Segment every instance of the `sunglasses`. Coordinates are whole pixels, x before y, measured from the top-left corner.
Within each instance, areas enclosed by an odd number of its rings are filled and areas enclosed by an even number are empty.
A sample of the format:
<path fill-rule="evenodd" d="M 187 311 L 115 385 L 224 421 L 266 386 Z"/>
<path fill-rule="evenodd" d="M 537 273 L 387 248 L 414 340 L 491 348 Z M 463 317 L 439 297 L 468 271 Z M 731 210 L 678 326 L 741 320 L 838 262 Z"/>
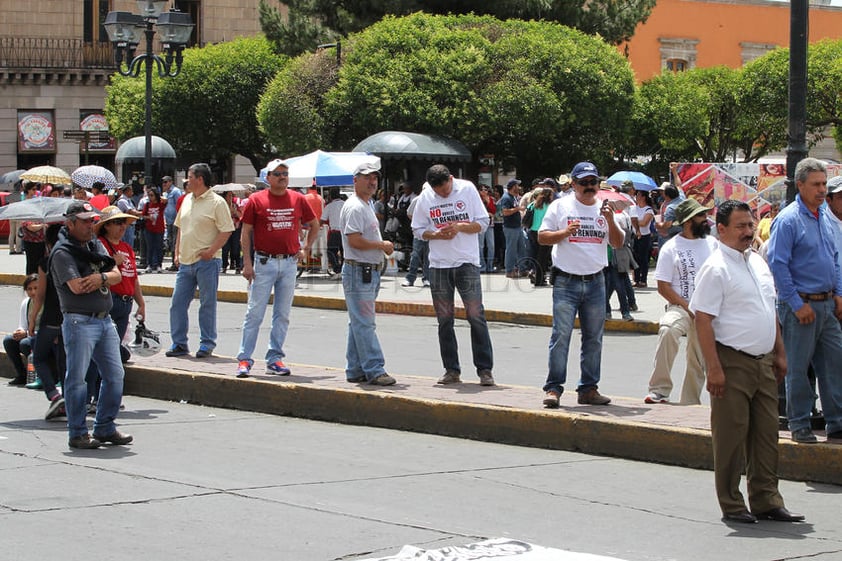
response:
<path fill-rule="evenodd" d="M 273 171 L 275 172 L 271 172 L 268 174 L 277 177 L 288 177 L 290 172 L 286 171 Z"/>
<path fill-rule="evenodd" d="M 594 178 L 590 179 L 577 180 L 577 183 L 582 186 L 597 186 L 600 182 L 598 179 Z"/>

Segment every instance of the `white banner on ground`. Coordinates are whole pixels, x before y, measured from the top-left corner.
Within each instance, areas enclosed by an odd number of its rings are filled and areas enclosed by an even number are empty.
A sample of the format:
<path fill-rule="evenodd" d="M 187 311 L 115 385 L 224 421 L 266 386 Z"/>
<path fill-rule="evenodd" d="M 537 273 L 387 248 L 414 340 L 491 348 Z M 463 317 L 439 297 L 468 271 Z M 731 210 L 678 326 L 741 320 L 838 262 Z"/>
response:
<path fill-rule="evenodd" d="M 510 539 L 498 538 L 460 546 L 450 546 L 433 550 L 425 550 L 409 545 L 404 546 L 398 554 L 393 556 L 364 560 L 368 561 L 473 561 L 492 560 L 521 561 L 623 561 L 618 558 L 548 548 Z"/>

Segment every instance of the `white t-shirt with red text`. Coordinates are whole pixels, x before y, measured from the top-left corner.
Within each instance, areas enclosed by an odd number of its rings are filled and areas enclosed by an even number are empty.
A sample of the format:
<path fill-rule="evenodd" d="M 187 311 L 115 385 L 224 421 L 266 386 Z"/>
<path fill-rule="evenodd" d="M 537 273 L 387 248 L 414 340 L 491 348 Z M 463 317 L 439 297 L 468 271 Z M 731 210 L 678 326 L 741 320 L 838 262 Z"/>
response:
<path fill-rule="evenodd" d="M 545 215 L 539 230 L 556 231 L 566 229 L 570 221 L 579 220 L 580 226 L 576 233 L 554 245 L 552 249 L 552 260 L 553 266 L 566 272 L 578 275 L 588 275 L 600 272 L 607 266 L 607 252 L 609 227 L 607 222 L 600 212 L 602 201 L 598 200 L 592 205 L 585 205 L 579 202 L 575 196 L 558 198 L 551 203 Z"/>

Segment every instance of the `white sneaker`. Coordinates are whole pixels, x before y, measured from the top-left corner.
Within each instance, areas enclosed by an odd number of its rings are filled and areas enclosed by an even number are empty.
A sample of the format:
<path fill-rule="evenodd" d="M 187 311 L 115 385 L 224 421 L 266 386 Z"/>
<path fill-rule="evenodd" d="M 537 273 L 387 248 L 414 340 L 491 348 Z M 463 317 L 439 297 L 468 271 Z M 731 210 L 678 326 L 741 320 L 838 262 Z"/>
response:
<path fill-rule="evenodd" d="M 411 282 L 407 280 L 405 280 L 401 282 L 401 286 L 404 287 L 410 287 L 414 286 L 414 282 Z"/>
<path fill-rule="evenodd" d="M 428 288 L 431 286 L 429 281 L 424 279 L 422 283 L 423 287 Z"/>
<path fill-rule="evenodd" d="M 644 402 L 648 404 L 669 403 L 669 398 L 657 392 L 652 391 L 644 398 Z"/>

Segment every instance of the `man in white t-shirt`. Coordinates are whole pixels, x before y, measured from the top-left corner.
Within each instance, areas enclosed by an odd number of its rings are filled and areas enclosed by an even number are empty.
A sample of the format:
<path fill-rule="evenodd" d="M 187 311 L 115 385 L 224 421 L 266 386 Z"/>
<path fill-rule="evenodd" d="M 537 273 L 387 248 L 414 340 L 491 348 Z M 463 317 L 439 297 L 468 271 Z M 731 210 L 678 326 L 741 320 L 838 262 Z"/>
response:
<path fill-rule="evenodd" d="M 681 337 L 687 336 L 686 365 L 685 376 L 681 394 L 681 404 L 699 404 L 701 393 L 704 387 L 704 363 L 695 330 L 693 313 L 689 311 L 689 303 L 694 291 L 696 274 L 704 262 L 716 247 L 717 242 L 707 235 L 711 232 L 706 214 L 711 210 L 692 198 L 688 198 L 676 207 L 676 223 L 682 226 L 682 233 L 669 239 L 660 250 L 655 275 L 659 293 L 667 302 L 665 314 L 660 318 L 659 336 L 654 359 L 654 367 L 649 382 L 649 394 L 644 398 L 645 403 L 667 403 L 673 386 L 670 374 L 678 350 Z"/>
<path fill-rule="evenodd" d="M 494 386 L 492 345 L 484 313 L 482 300 L 478 236 L 489 226 L 489 215 L 473 183 L 453 178 L 446 166 L 438 164 L 427 169 L 426 180 L 430 187 L 421 191 L 412 216 L 412 229 L 415 237 L 429 241 L 429 277 L 433 303 L 439 326 L 438 331 L 440 350 L 445 373 L 438 381 L 439 384 L 461 383 L 461 371 L 454 325 L 454 292 L 458 290 L 464 306 L 471 333 L 473 360 L 481 386 Z"/>
<path fill-rule="evenodd" d="M 750 249 L 754 236 L 755 226 L 750 207 L 744 202 L 729 199 L 718 206 L 716 218 L 719 245 L 699 270 L 690 304 L 707 370 L 707 383 L 711 404 L 711 428 L 716 492 L 725 523 L 756 523 L 760 518 L 786 522 L 802 522 L 805 516 L 787 511 L 778 488 L 778 385 L 787 373 L 787 357 L 776 313 L 776 292 L 774 278 L 764 260 Z M 740 490 L 741 476 L 745 469 L 746 473 L 749 509 Z"/>
<path fill-rule="evenodd" d="M 342 262 L 342 258 L 339 253 L 343 246 L 342 237 L 339 226 L 340 214 L 345 201 L 341 200 L 339 188 L 334 188 L 329 192 L 330 198 L 330 202 L 324 207 L 320 223 L 328 225 L 327 243 L 327 255 L 333 279 L 341 277 Z"/>
<path fill-rule="evenodd" d="M 567 375 L 567 361 L 575 316 L 579 316 L 582 335 L 582 347 L 580 361 L 581 376 L 577 388 L 578 404 L 607 405 L 611 399 L 598 393 L 600 377 L 602 341 L 605 317 L 605 283 L 603 270 L 607 265 L 607 245 L 617 248 L 624 243 L 624 234 L 614 221 L 613 211 L 607 201 L 601 201 L 597 196 L 600 181 L 596 166 L 589 162 L 579 162 L 570 174 L 574 183 L 575 196 L 563 197 L 552 202 L 544 217 L 538 233 L 538 242 L 543 245 L 552 245 L 553 324 L 549 352 L 549 373 L 543 388 L 545 392 L 544 407 L 557 409 Z"/>

